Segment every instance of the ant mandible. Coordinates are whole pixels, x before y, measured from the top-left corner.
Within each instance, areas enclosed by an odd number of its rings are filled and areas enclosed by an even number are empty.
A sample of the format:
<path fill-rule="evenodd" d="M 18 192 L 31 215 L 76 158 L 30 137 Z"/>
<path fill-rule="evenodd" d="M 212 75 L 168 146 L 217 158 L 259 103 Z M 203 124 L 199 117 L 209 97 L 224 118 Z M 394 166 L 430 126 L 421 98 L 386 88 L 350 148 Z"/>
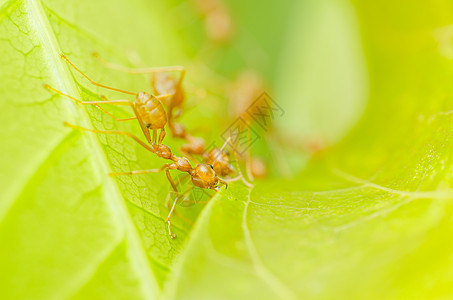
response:
<path fill-rule="evenodd" d="M 44 84 L 44 87 L 63 96 L 85 105 L 94 105 L 100 109 L 100 110 L 119 121 L 125 121 L 137 119 L 144 134 L 147 140 L 151 144 L 156 144 L 161 144 L 166 134 L 165 130 L 165 126 L 167 123 L 167 115 L 163 106 L 160 100 L 174 96 L 169 94 L 156 96 L 143 92 L 136 93 L 112 87 L 95 82 L 80 70 L 63 54 L 61 54 L 61 58 L 63 59 L 72 67 L 84 77 L 93 85 L 130 95 L 134 95 L 136 97 L 134 102 L 127 100 L 109 100 L 105 97 L 101 95 L 102 101 L 82 101 L 64 93 L 54 88 L 47 84 Z M 120 119 L 116 118 L 115 116 L 101 108 L 98 104 L 108 104 L 130 106 L 135 114 L 135 117 Z M 151 140 L 149 129 L 153 131 L 153 139 Z M 160 130 L 159 137 L 157 141 L 157 131 Z"/>

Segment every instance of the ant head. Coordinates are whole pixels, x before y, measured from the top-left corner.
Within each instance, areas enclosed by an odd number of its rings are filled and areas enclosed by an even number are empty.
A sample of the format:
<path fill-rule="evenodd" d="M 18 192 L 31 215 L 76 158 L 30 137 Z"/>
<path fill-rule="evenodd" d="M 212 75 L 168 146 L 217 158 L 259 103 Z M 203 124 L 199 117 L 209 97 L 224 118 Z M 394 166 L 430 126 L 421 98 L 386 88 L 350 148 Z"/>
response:
<path fill-rule="evenodd" d="M 192 175 L 192 182 L 197 186 L 201 188 L 214 189 L 217 184 L 219 180 L 212 166 L 210 165 L 201 163 L 196 166 L 193 171 L 191 175 Z"/>

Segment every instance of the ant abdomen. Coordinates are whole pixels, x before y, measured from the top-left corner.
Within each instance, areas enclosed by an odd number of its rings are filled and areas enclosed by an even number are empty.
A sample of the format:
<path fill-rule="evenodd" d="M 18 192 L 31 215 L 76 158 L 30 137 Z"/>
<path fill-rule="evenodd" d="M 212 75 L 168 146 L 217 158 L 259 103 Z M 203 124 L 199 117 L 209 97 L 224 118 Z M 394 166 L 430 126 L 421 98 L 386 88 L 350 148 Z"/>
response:
<path fill-rule="evenodd" d="M 147 93 L 143 92 L 139 92 L 136 97 L 136 106 L 141 115 L 143 121 L 148 128 L 153 130 L 160 129 L 164 128 L 167 123 L 167 115 L 165 110 L 161 102 L 155 97 Z"/>

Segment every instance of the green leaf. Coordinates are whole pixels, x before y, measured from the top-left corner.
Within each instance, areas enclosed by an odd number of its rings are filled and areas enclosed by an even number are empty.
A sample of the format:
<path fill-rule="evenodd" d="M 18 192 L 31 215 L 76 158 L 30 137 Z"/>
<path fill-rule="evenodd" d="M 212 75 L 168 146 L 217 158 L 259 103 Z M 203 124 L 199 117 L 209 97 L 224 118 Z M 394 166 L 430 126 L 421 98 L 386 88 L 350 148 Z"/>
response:
<path fill-rule="evenodd" d="M 108 172 L 155 168 L 165 163 L 125 137 L 83 133 L 62 126 L 64 121 L 91 128 L 127 130 L 141 136 L 137 122 L 119 124 L 94 107 L 78 105 L 41 87 L 46 83 L 70 95 L 87 101 L 99 99 L 99 93 L 116 100 L 124 95 L 95 88 L 58 57 L 63 52 L 94 80 L 127 90 L 149 90 L 148 79 L 106 69 L 90 56 L 96 50 L 107 59 L 130 66 L 129 57 L 140 57 L 142 65 L 154 66 L 182 64 L 188 66 L 188 86 L 208 90 L 206 99 L 193 100 L 200 94 L 189 88 L 189 100 L 198 104 L 182 119 L 192 128 L 199 126 L 205 139 L 219 135 L 230 122 L 222 113 L 226 103 L 218 95 L 223 92 L 200 58 L 186 58 L 203 46 L 199 27 L 180 38 L 180 26 L 190 24 L 195 14 L 186 3 L 133 0 L 111 0 L 107 5 L 101 1 L 79 0 L 76 4 L 57 0 L 14 0 L 0 2 L 0 137 L 2 141 L 0 163 L 0 296 L 5 299 L 94 298 L 155 298 L 276 299 L 316 298 L 450 298 L 453 294 L 453 254 L 449 239 L 453 224 L 451 95 L 452 21 L 453 5 L 444 0 L 422 3 L 410 1 L 355 1 L 354 9 L 341 2 L 314 1 L 295 5 L 286 38 L 272 28 L 272 23 L 287 24 L 281 9 L 261 32 L 259 16 L 273 16 L 277 3 L 262 8 L 263 15 L 249 12 L 235 3 L 231 9 L 240 15 L 238 30 L 250 31 L 259 39 L 251 51 L 246 34 L 239 35 L 238 49 L 233 44 L 214 53 L 221 71 L 231 74 L 247 65 L 236 53 L 251 53 L 262 46 L 268 64 L 263 70 L 275 82 L 276 100 L 286 109 L 288 119 L 276 120 L 282 128 L 296 128 L 290 135 L 298 137 L 320 132 L 332 140 L 338 139 L 358 120 L 367 86 L 364 74 L 361 42 L 366 59 L 369 88 L 368 106 L 361 120 L 341 142 L 313 159 L 291 179 L 273 177 L 257 182 L 252 190 L 237 182 L 216 195 L 206 207 L 180 207 L 173 220 L 178 239 L 170 240 L 164 220 L 169 212 L 164 203 L 170 188 L 163 174 L 111 179 Z M 279 169 L 289 155 L 283 154 L 289 146 L 285 145 L 271 156 L 279 158 L 270 168 Z M 312 10 L 313 31 L 299 31 L 300 20 Z M 119 117 L 130 116 L 130 110 L 106 105 L 106 109 Z M 277 142 L 270 135 L 263 138 L 269 144 L 253 151 L 275 150 Z M 356 11 L 362 40 L 357 40 L 357 24 L 347 22 Z M 313 71 L 327 90 L 310 84 Z M 316 36 L 316 32 L 335 33 L 335 39 Z M 302 108 L 311 121 L 303 122 L 298 114 Z M 190 34 L 195 36 L 189 48 L 185 43 Z M 310 91 L 301 99 L 301 85 Z M 180 143 L 165 139 L 175 150 Z M 308 156 L 297 149 L 298 158 Z M 322 98 L 322 105 L 309 105 Z M 262 63 L 257 56 L 251 65 Z M 284 7 L 294 7 L 287 0 Z M 332 114 L 329 104 L 335 104 Z"/>
<path fill-rule="evenodd" d="M 58 298 L 94 296 L 129 298 L 150 298 L 157 295 L 172 262 L 179 251 L 190 224 L 176 221 L 174 227 L 179 239 L 174 241 L 169 238 L 166 225 L 163 221 L 169 213 L 163 202 L 168 189 L 162 176 L 140 178 L 121 178 L 115 182 L 108 174 L 109 170 L 142 169 L 164 164 L 132 143 L 126 143 L 122 137 L 101 137 L 100 141 L 93 135 L 71 130 L 63 126 L 64 121 L 88 127 L 115 128 L 116 124 L 95 109 L 85 108 L 46 90 L 42 85 L 46 83 L 72 96 L 92 101 L 100 91 L 95 89 L 80 77 L 74 77 L 59 56 L 64 52 L 83 70 L 92 65 L 89 74 L 98 80 L 137 89 L 139 85 L 148 88 L 144 78 L 109 72 L 91 57 L 91 52 L 99 51 L 111 59 L 115 52 L 114 41 L 105 43 L 121 14 L 129 13 L 144 21 L 129 26 L 129 30 L 146 34 L 157 43 L 164 33 L 160 30 L 140 30 L 156 20 L 155 13 L 138 0 L 118 12 L 119 0 L 115 9 L 105 10 L 103 4 L 84 1 L 70 9 L 58 1 L 41 2 L 37 0 L 5 1 L 1 8 L 0 22 L 1 82 L 0 86 L 2 119 L 1 139 L 5 141 L 2 145 L 1 173 L 0 230 L 0 262 L 2 269 L 0 276 L 2 298 Z M 97 20 L 81 13 L 92 10 L 105 12 L 101 23 L 114 25 L 101 27 L 97 24 L 96 36 L 89 31 Z M 131 34 L 124 32 L 114 36 L 126 44 Z M 131 113 L 113 107 L 107 109 L 120 116 Z M 73 14 L 79 14 L 77 27 L 70 21 Z M 124 129 L 139 132 L 134 124 L 126 124 Z M 110 92 L 107 97 L 119 97 Z M 109 74 L 109 81 L 101 74 Z M 135 47 L 138 52 L 143 44 Z M 163 56 L 156 50 L 154 54 Z"/>
<path fill-rule="evenodd" d="M 453 226 L 452 156 L 451 85 L 452 6 L 448 1 L 425 3 L 383 1 L 375 2 L 355 1 L 368 61 L 371 96 L 364 117 L 350 134 L 338 145 L 310 163 L 302 174 L 291 180 L 273 180 L 257 183 L 252 191 L 237 186 L 213 200 L 200 216 L 173 279 L 166 288 L 169 299 L 191 299 L 215 297 L 219 299 L 249 298 L 260 299 L 336 299 L 340 298 L 413 299 L 451 298 L 453 294 L 452 249 L 449 237 Z M 285 67 L 279 81 L 287 98 L 282 100 L 290 114 L 300 117 L 292 118 L 293 131 L 307 129 L 301 116 L 307 115 L 314 119 L 328 113 L 347 114 L 349 106 L 320 111 L 315 102 L 300 96 L 300 82 L 293 79 L 295 74 L 318 76 L 320 70 L 309 66 L 331 59 L 330 53 L 338 49 L 322 49 L 327 43 L 321 43 L 321 49 L 314 50 L 314 59 L 304 64 L 308 69 L 301 72 L 295 55 L 285 57 L 296 70 Z M 325 74 L 316 82 L 327 83 L 321 94 L 335 96 L 331 79 L 339 74 L 338 81 L 350 77 L 350 68 L 342 71 L 335 65 L 325 69 L 341 73 Z M 342 117 L 333 114 L 329 121 L 324 118 L 321 130 L 329 126 L 343 126 Z M 355 95 L 341 92 L 328 102 L 354 100 Z M 298 45 L 297 37 L 291 36 L 289 46 Z M 314 128 L 321 126 L 314 121 L 308 124 Z M 329 132 L 340 134 L 335 127 Z M 304 104 L 308 111 L 299 110 Z"/>

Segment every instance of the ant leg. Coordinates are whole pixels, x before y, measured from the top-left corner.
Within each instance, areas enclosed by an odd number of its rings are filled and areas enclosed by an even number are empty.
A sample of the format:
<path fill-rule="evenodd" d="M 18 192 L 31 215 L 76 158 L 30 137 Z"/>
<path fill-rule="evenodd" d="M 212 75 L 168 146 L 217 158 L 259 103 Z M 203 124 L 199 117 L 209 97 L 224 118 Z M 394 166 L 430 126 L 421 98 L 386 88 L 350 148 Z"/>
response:
<path fill-rule="evenodd" d="M 175 186 L 179 186 L 183 180 L 184 180 L 189 176 L 191 175 L 188 174 L 186 174 L 176 182 Z M 171 197 L 167 197 L 165 204 L 165 205 L 169 210 L 170 208 L 169 204 L 170 198 Z"/>
<path fill-rule="evenodd" d="M 135 104 L 132 103 L 130 104 L 136 116 L 143 133 L 145 136 L 145 137 L 149 144 L 156 144 L 154 143 L 156 142 L 152 143 L 150 135 L 149 129 L 145 124 L 145 123 L 142 118 L 141 115 L 137 109 L 135 105 Z"/>
<path fill-rule="evenodd" d="M 100 105 L 96 104 L 94 104 L 96 107 L 106 114 L 113 118 L 119 122 L 133 120 L 137 119 L 137 117 L 133 117 L 120 119 L 114 116 L 114 115 L 107 111 L 103 109 Z M 103 95 L 102 95 L 99 97 L 105 101 L 110 101 Z"/>
<path fill-rule="evenodd" d="M 133 117 L 120 119 L 116 117 L 112 114 L 109 112 L 105 110 L 100 106 L 98 104 L 94 104 L 96 107 L 106 114 L 113 118 L 117 121 L 119 122 L 133 120 L 137 119 L 137 117 Z"/>
<path fill-rule="evenodd" d="M 88 104 L 92 105 L 101 104 L 110 104 L 119 105 L 132 106 L 132 103 L 128 100 L 116 100 L 96 101 L 84 101 L 77 99 L 58 90 L 57 90 L 49 85 L 44 83 L 44 87 L 50 90 L 63 96 L 73 100 L 81 104 Z"/>
<path fill-rule="evenodd" d="M 157 130 L 153 130 L 153 138 L 152 143 L 155 144 L 156 144 L 157 136 Z"/>
<path fill-rule="evenodd" d="M 234 182 L 240 180 L 241 180 L 241 176 L 237 176 L 232 178 L 226 179 L 224 180 L 229 183 L 231 182 Z"/>
<path fill-rule="evenodd" d="M 152 173 L 156 173 L 160 172 L 164 170 L 166 171 L 167 178 L 176 194 L 176 198 L 172 206 L 169 214 L 165 220 L 166 223 L 167 221 L 169 234 L 172 239 L 176 238 L 176 234 L 173 234 L 171 230 L 171 222 L 170 220 L 173 213 L 175 209 L 176 204 L 180 197 L 179 193 L 175 184 L 169 172 L 169 168 L 172 168 L 172 164 L 165 164 L 164 166 L 159 169 L 139 170 L 140 171 L 122 172 L 112 173 L 108 174 L 111 176 L 130 175 L 135 175 Z M 168 197 L 167 196 L 166 204 L 166 206 L 169 201 Z"/>
<path fill-rule="evenodd" d="M 174 213 L 177 217 L 188 224 L 192 226 L 193 225 L 193 221 L 181 214 L 176 210 L 175 209 Z M 168 194 L 166 200 L 165 204 L 166 208 L 170 210 L 171 207 L 170 207 L 169 203 L 171 198 L 170 194 Z M 192 201 L 188 201 L 188 203 L 207 203 L 207 201 L 200 201 L 196 202 Z M 184 195 L 187 191 L 183 193 Z"/>
<path fill-rule="evenodd" d="M 100 134 L 110 134 L 125 135 L 131 138 L 143 147 L 149 151 L 155 153 L 155 150 L 151 147 L 139 139 L 139 138 L 132 134 L 128 132 L 122 131 L 104 130 L 100 130 L 90 129 L 70 124 L 71 123 L 64 122 L 64 125 L 71 128 L 81 130 L 87 131 Z"/>
<path fill-rule="evenodd" d="M 185 217 L 177 211 L 175 209 L 174 213 L 182 220 L 191 225 L 193 225 L 193 222 L 189 219 Z M 165 205 L 166 208 L 170 210 L 170 201 L 171 197 L 169 193 L 166 198 Z M 186 179 L 186 178 L 190 176 L 189 174 L 186 174 L 176 182 L 176 186 L 179 186 L 181 182 L 182 181 Z M 186 191 L 183 192 L 183 194 L 186 194 L 189 190 L 190 192 L 191 188 Z M 206 202 L 198 202 L 201 203 L 208 203 Z"/>
<path fill-rule="evenodd" d="M 166 221 L 168 225 L 168 229 L 170 237 L 173 239 L 177 236 L 171 232 L 171 222 L 170 220 L 180 196 L 176 186 L 169 172 L 169 170 L 167 167 L 166 172 L 167 178 L 176 194 L 176 198 L 172 206 L 168 216 L 166 220 L 164 221 Z"/>
<path fill-rule="evenodd" d="M 162 127 L 160 133 L 159 137 L 158 144 L 161 144 L 166 134 L 164 127 L 163 129 Z"/>
<path fill-rule="evenodd" d="M 173 97 L 175 95 L 173 94 L 162 94 L 164 95 L 159 95 L 155 96 L 158 100 L 169 97 Z"/>
<path fill-rule="evenodd" d="M 164 67 L 142 68 L 131 68 L 120 65 L 106 61 L 105 59 L 101 57 L 99 53 L 95 52 L 94 51 L 93 55 L 97 60 L 105 66 L 109 68 L 113 69 L 132 74 L 146 74 L 151 73 L 168 72 L 177 71 L 181 72 L 185 72 L 185 68 L 182 66 L 170 66 Z"/>
<path fill-rule="evenodd" d="M 75 101 L 80 104 L 87 105 L 93 105 L 95 106 L 103 112 L 120 122 L 123 121 L 134 120 L 138 118 L 136 117 L 135 117 L 120 119 L 116 117 L 112 114 L 105 110 L 99 105 L 100 103 L 104 104 L 125 105 L 131 105 L 129 100 L 108 100 L 105 96 L 101 95 L 101 99 L 103 99 L 103 101 L 84 101 L 77 99 L 58 90 L 57 90 L 49 85 L 44 83 L 44 87 L 52 91 L 70 99 Z"/>
<path fill-rule="evenodd" d="M 120 89 L 101 84 L 96 82 L 91 79 L 74 65 L 64 54 L 61 54 L 61 58 L 63 59 L 72 67 L 79 73 L 89 81 L 90 81 L 90 83 L 96 86 L 97 86 L 108 89 L 123 93 L 131 95 L 136 95 L 137 93 L 132 92 Z"/>
<path fill-rule="evenodd" d="M 156 173 L 160 172 L 169 167 L 170 164 L 165 164 L 164 166 L 158 169 L 139 170 L 132 171 L 128 172 L 113 172 L 109 173 L 109 176 L 115 177 L 113 176 L 131 175 L 139 175 L 152 173 Z"/>

